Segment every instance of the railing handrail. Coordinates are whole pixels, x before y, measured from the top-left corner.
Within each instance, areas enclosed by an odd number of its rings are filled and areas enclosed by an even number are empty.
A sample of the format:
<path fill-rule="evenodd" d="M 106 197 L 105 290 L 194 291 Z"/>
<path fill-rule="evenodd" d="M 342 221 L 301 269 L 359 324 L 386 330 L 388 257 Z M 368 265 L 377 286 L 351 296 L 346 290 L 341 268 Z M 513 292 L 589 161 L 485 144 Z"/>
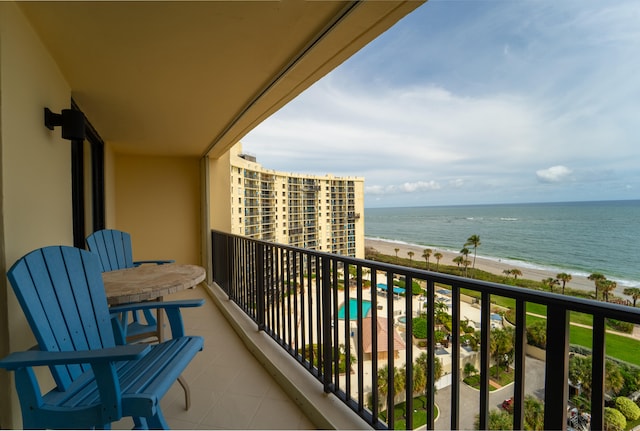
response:
<path fill-rule="evenodd" d="M 442 284 L 454 284 L 460 287 L 481 292 L 485 292 L 495 295 L 524 300 L 544 305 L 552 305 L 560 303 L 571 311 L 597 315 L 604 314 L 608 317 L 629 321 L 640 325 L 640 308 L 629 307 L 624 305 L 565 295 L 558 293 L 541 291 L 524 287 L 512 286 L 460 276 L 431 271 L 383 262 L 369 260 L 339 255 L 339 260 L 346 264 L 367 267 L 375 266 L 382 271 L 422 279 L 429 279 Z M 258 239 L 251 239 L 252 242 L 265 245 L 273 246 L 294 252 L 301 252 L 311 256 L 336 258 L 335 254 L 322 251 L 312 250 L 294 246 L 270 242 Z M 238 236 L 214 230 L 219 233 L 231 236 Z"/>

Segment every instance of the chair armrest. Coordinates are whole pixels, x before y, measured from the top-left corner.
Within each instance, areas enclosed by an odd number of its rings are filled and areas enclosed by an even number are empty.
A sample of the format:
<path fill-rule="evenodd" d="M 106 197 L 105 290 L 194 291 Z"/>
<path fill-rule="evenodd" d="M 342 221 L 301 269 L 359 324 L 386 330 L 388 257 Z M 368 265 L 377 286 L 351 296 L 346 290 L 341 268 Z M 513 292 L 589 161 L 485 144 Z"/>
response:
<path fill-rule="evenodd" d="M 164 264 L 173 263 L 176 261 L 174 260 L 144 260 L 140 261 L 135 261 L 133 262 L 134 266 L 139 266 L 143 264 L 155 264 L 160 265 Z"/>
<path fill-rule="evenodd" d="M 149 309 L 173 309 L 197 307 L 204 305 L 204 299 L 194 299 L 192 300 L 162 301 L 139 302 L 120 305 L 110 307 L 109 310 L 112 315 L 125 312 Z"/>
<path fill-rule="evenodd" d="M 204 305 L 204 299 L 195 299 L 193 300 L 165 301 L 133 303 L 115 306 L 110 308 L 112 319 L 117 318 L 118 314 L 132 311 L 150 309 L 164 309 L 166 313 L 171 329 L 172 337 L 176 338 L 185 336 L 184 327 L 180 308 L 198 307 Z M 116 336 L 119 345 L 122 341 L 122 334 Z M 114 332 L 118 328 L 114 326 Z"/>
<path fill-rule="evenodd" d="M 4 358 L 0 359 L 0 368 L 11 370 L 27 367 L 59 365 L 76 364 L 85 363 L 89 364 L 121 361 L 138 359 L 148 353 L 150 346 L 145 344 L 132 344 L 97 350 L 73 351 L 66 351 L 62 352 L 54 351 L 45 351 L 33 350 L 18 352 L 13 352 Z"/>

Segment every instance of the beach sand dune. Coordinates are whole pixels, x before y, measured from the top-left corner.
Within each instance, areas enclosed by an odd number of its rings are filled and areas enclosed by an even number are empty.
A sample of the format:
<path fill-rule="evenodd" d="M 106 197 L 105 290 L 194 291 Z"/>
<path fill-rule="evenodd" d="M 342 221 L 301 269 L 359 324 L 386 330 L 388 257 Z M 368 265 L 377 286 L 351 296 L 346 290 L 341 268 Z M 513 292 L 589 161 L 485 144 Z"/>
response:
<path fill-rule="evenodd" d="M 539 281 L 550 277 L 556 278 L 557 274 L 551 271 L 529 268 L 508 263 L 488 259 L 478 256 L 475 263 L 475 267 L 484 271 L 499 275 L 503 275 L 503 270 L 514 269 L 518 269 L 523 273 L 519 278 Z M 366 238 L 365 241 L 365 247 L 370 247 L 385 255 L 396 256 L 395 249 L 399 247 L 398 256 L 402 258 L 408 258 L 408 252 L 413 250 L 414 254 L 413 259 L 425 262 L 421 256 L 427 247 L 416 246 L 397 242 Z M 572 289 L 578 289 L 590 292 L 594 292 L 594 283 L 585 276 L 580 276 L 572 275 L 572 279 L 565 287 Z M 443 256 L 440 263 L 444 265 L 455 265 L 452 260 L 459 254 L 452 252 L 430 247 L 434 252 L 440 252 Z M 432 256 L 429 261 L 432 269 L 434 269 L 436 261 Z M 620 288 L 618 288 L 616 294 L 625 298 L 621 293 Z M 473 259 L 473 254 L 471 254 L 469 259 Z"/>

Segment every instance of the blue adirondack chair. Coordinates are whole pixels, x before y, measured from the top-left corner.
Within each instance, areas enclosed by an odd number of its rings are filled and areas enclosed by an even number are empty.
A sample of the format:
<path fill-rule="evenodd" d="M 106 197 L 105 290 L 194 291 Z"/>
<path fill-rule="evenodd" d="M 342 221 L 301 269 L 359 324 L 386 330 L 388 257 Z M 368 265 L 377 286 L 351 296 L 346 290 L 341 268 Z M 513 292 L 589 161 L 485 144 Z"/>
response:
<path fill-rule="evenodd" d="M 94 253 L 72 247 L 52 246 L 33 251 L 17 261 L 7 273 L 9 279 L 37 341 L 39 350 L 15 352 L 0 360 L 0 368 L 15 371 L 16 387 L 21 407 L 24 428 L 104 428 L 123 417 L 132 417 L 137 427 L 168 428 L 160 407 L 160 401 L 195 356 L 203 347 L 203 338 L 196 336 L 184 336 L 180 307 L 201 306 L 203 300 L 140 303 L 108 308 L 99 260 Z M 160 307 L 166 309 L 173 339 L 157 344 L 133 344 L 117 346 L 114 333 L 121 329 L 113 316 L 136 309 L 154 309 Z M 57 385 L 43 396 L 33 369 L 37 366 L 48 366 Z"/>
<path fill-rule="evenodd" d="M 107 229 L 94 232 L 86 238 L 89 250 L 97 254 L 99 258 L 103 272 L 130 268 L 144 264 L 163 264 L 175 262 L 172 260 L 155 260 L 133 261 L 132 246 L 131 238 L 129 233 L 117 230 Z M 132 313 L 131 320 L 126 313 L 121 316 L 121 320 L 122 328 L 128 341 L 132 341 L 147 338 L 158 334 L 157 322 L 150 310 L 144 310 L 144 321 L 137 312 Z"/>

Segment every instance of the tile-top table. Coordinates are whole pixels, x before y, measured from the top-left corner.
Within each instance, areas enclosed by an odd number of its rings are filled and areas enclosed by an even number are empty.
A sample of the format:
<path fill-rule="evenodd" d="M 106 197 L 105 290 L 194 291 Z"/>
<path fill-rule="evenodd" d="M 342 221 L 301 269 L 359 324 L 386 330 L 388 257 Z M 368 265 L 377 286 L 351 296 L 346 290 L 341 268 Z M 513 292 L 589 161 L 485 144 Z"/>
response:
<path fill-rule="evenodd" d="M 164 296 L 194 287 L 204 280 L 206 276 L 205 269 L 197 265 L 181 264 L 172 264 L 155 265 L 149 264 L 131 268 L 106 272 L 102 273 L 108 304 L 115 305 L 160 299 Z"/>

